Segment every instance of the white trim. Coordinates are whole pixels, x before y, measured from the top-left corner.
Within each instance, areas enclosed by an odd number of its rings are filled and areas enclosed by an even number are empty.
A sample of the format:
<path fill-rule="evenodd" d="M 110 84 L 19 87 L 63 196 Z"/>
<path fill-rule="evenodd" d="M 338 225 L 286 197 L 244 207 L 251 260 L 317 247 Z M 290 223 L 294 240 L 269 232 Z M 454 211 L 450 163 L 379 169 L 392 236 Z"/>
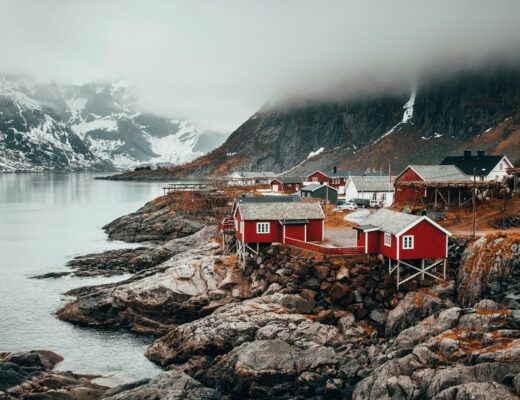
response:
<path fill-rule="evenodd" d="M 400 236 L 396 236 L 396 241 L 397 247 L 396 256 L 397 260 L 400 260 Z"/>
<path fill-rule="evenodd" d="M 452 236 L 451 232 L 450 232 L 426 216 L 423 216 L 406 227 L 396 234 L 396 236 L 400 236 L 404 233 L 418 224 L 423 221 L 427 221 L 428 222 L 441 231 L 450 236 Z"/>
<path fill-rule="evenodd" d="M 385 232 L 384 233 L 384 240 L 383 240 L 385 248 L 386 247 L 392 247 L 392 234 Z M 389 238 L 389 242 L 387 245 L 387 238 Z"/>
<path fill-rule="evenodd" d="M 281 225 L 283 226 L 283 232 L 282 243 L 284 243 L 285 245 L 286 239 L 285 241 L 286 237 L 286 227 L 285 225 Z"/>
<path fill-rule="evenodd" d="M 365 237 L 365 253 L 368 254 L 368 233 L 364 233 Z"/>
<path fill-rule="evenodd" d="M 403 235 L 403 241 L 402 245 L 403 250 L 413 250 L 414 248 L 414 235 Z M 410 246 L 407 247 L 407 239 L 411 240 L 410 241 Z"/>
<path fill-rule="evenodd" d="M 245 237 L 245 225 L 243 220 L 241 220 L 241 227 L 242 241 L 245 243 L 246 242 Z"/>
<path fill-rule="evenodd" d="M 324 225 L 324 219 L 322 219 L 322 240 L 321 240 L 323 243 L 324 239 L 324 228 L 325 230 Z"/>
<path fill-rule="evenodd" d="M 446 240 L 446 258 L 448 258 L 448 236 L 445 236 Z"/>
<path fill-rule="evenodd" d="M 256 225 L 256 234 L 269 234 L 270 232 L 270 222 L 257 222 Z M 266 226 L 268 228 L 264 231 L 261 231 L 259 228 L 262 226 Z"/>
<path fill-rule="evenodd" d="M 312 173 L 306 176 L 308 178 L 314 174 L 318 172 L 325 176 L 326 178 L 330 178 L 329 176 L 324 173 L 324 172 L 320 170 L 317 170 Z"/>
<path fill-rule="evenodd" d="M 309 224 L 304 224 L 304 241 L 307 242 L 307 229 Z"/>

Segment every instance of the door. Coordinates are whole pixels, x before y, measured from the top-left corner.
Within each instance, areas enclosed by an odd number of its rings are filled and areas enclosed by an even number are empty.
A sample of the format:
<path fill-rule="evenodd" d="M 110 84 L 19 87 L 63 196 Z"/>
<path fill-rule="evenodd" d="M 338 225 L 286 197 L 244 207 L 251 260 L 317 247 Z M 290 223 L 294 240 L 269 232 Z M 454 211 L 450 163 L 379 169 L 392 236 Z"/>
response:
<path fill-rule="evenodd" d="M 279 186 L 278 184 L 274 184 L 273 187 L 273 191 L 278 192 L 279 190 Z"/>

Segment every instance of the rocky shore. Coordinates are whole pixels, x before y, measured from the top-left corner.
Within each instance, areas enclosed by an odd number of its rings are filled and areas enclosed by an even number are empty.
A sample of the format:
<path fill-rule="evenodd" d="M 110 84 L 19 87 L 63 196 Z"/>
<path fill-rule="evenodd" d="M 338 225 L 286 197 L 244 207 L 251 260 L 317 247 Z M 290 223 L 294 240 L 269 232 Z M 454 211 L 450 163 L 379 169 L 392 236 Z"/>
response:
<path fill-rule="evenodd" d="M 462 240 L 449 241 L 449 278 L 446 282 L 413 280 L 396 290 L 395 282 L 379 259 L 362 256 L 346 258 L 325 257 L 281 246 L 267 248 L 250 260 L 245 271 L 238 270 L 234 255 L 223 255 L 214 220 L 201 208 L 190 214 L 172 211 L 176 204 L 157 199 L 137 212 L 106 225 L 110 237 L 146 245 L 137 249 L 84 256 L 73 261 L 74 274 L 95 274 L 130 273 L 130 278 L 116 283 L 75 289 L 68 293 L 76 298 L 57 311 L 58 318 L 72 323 L 96 328 L 128 330 L 140 334 L 152 334 L 157 338 L 144 354 L 166 370 L 156 377 L 109 389 L 98 397 L 110 399 L 333 399 L 520 399 L 520 237 L 495 233 L 469 244 Z"/>
<path fill-rule="evenodd" d="M 12 400 L 16 399 L 49 400 L 57 399 L 64 400 L 94 400 L 100 398 L 108 388 L 91 382 L 97 376 L 81 375 L 70 372 L 57 371 L 54 366 L 64 359 L 54 352 L 41 350 L 36 351 L 13 353 L 0 353 L 0 399 Z"/>

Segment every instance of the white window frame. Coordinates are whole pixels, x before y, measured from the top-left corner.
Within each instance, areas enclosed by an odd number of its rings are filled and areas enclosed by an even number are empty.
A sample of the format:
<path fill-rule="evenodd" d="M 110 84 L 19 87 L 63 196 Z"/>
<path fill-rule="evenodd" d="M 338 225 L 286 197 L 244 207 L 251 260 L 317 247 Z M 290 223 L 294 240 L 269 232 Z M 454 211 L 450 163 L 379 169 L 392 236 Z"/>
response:
<path fill-rule="evenodd" d="M 500 162 L 499 165 L 499 169 L 501 172 L 504 168 L 503 167 L 503 162 Z"/>
<path fill-rule="evenodd" d="M 312 180 L 312 182 L 318 182 L 318 180 L 319 182 L 318 177 L 313 177 Z"/>
<path fill-rule="evenodd" d="M 386 193 L 382 193 L 381 195 L 381 199 L 382 201 L 386 201 Z"/>
<path fill-rule="evenodd" d="M 256 233 L 259 234 L 269 234 L 270 232 L 270 223 L 268 222 L 257 222 L 256 225 Z"/>
<path fill-rule="evenodd" d="M 414 249 L 414 235 L 404 235 L 403 237 L 403 241 L 402 246 L 403 250 L 409 250 Z"/>
<path fill-rule="evenodd" d="M 385 232 L 384 235 L 384 245 L 387 247 L 391 247 L 392 240 L 391 239 L 391 234 Z"/>
<path fill-rule="evenodd" d="M 333 178 L 332 180 L 332 184 L 340 184 L 340 178 Z"/>

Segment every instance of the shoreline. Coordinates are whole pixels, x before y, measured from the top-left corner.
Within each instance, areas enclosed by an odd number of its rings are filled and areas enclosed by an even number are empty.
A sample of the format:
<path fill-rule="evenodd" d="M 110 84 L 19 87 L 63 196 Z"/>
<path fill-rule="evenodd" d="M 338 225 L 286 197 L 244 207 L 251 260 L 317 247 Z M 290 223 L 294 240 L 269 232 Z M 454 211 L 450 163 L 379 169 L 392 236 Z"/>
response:
<path fill-rule="evenodd" d="M 500 348 L 502 342 L 513 344 L 520 327 L 520 305 L 510 301 L 504 306 L 510 284 L 506 284 L 490 298 L 471 282 L 487 279 L 507 280 L 516 256 L 504 249 L 520 247 L 513 235 L 500 234 L 501 240 L 484 238 L 467 249 L 464 241 L 450 241 L 450 281 L 440 285 L 430 280 L 409 282 L 398 292 L 385 269 L 375 258 L 328 258 L 280 246 L 269 247 L 249 262 L 245 272 L 237 268 L 234 255 L 223 255 L 215 226 L 218 218 L 205 216 L 205 198 L 197 199 L 189 209 L 180 196 L 152 200 L 135 212 L 118 218 L 103 227 L 109 238 L 148 245 L 120 253 L 110 251 L 78 257 L 69 266 L 72 270 L 94 274 L 130 273 L 130 278 L 113 283 L 73 289 L 66 294 L 76 297 L 57 311 L 58 319 L 95 329 L 112 329 L 156 337 L 145 353 L 149 359 L 167 370 L 153 378 L 108 389 L 103 397 L 111 400 L 144 399 L 151 394 L 161 399 L 177 390 L 180 398 L 228 399 L 241 397 L 256 398 L 351 398 L 372 399 L 371 394 L 393 390 L 377 376 L 384 376 L 387 383 L 397 365 L 401 368 L 399 378 L 409 383 L 400 390 L 423 391 L 429 399 L 442 391 L 430 386 L 443 370 L 455 375 L 472 367 L 463 360 L 473 350 L 465 348 L 464 336 L 460 338 L 448 357 L 443 347 L 444 338 L 466 329 L 481 339 L 482 348 Z M 501 251 L 504 269 L 500 276 L 489 277 L 483 269 L 477 279 L 471 263 L 475 257 L 485 257 L 489 246 Z M 422 369 L 442 368 L 419 384 L 410 382 L 407 367 L 413 372 L 411 355 L 419 352 Z M 487 379 L 495 385 L 492 393 L 498 396 L 515 390 L 502 379 L 489 375 Z M 473 386 L 463 380 L 464 389 L 475 395 L 490 391 L 489 387 Z M 499 364 L 503 352 L 509 351 L 508 344 L 486 361 Z M 506 368 L 508 373 L 517 373 L 514 365 Z M 487 327 L 480 334 L 473 327 Z"/>

